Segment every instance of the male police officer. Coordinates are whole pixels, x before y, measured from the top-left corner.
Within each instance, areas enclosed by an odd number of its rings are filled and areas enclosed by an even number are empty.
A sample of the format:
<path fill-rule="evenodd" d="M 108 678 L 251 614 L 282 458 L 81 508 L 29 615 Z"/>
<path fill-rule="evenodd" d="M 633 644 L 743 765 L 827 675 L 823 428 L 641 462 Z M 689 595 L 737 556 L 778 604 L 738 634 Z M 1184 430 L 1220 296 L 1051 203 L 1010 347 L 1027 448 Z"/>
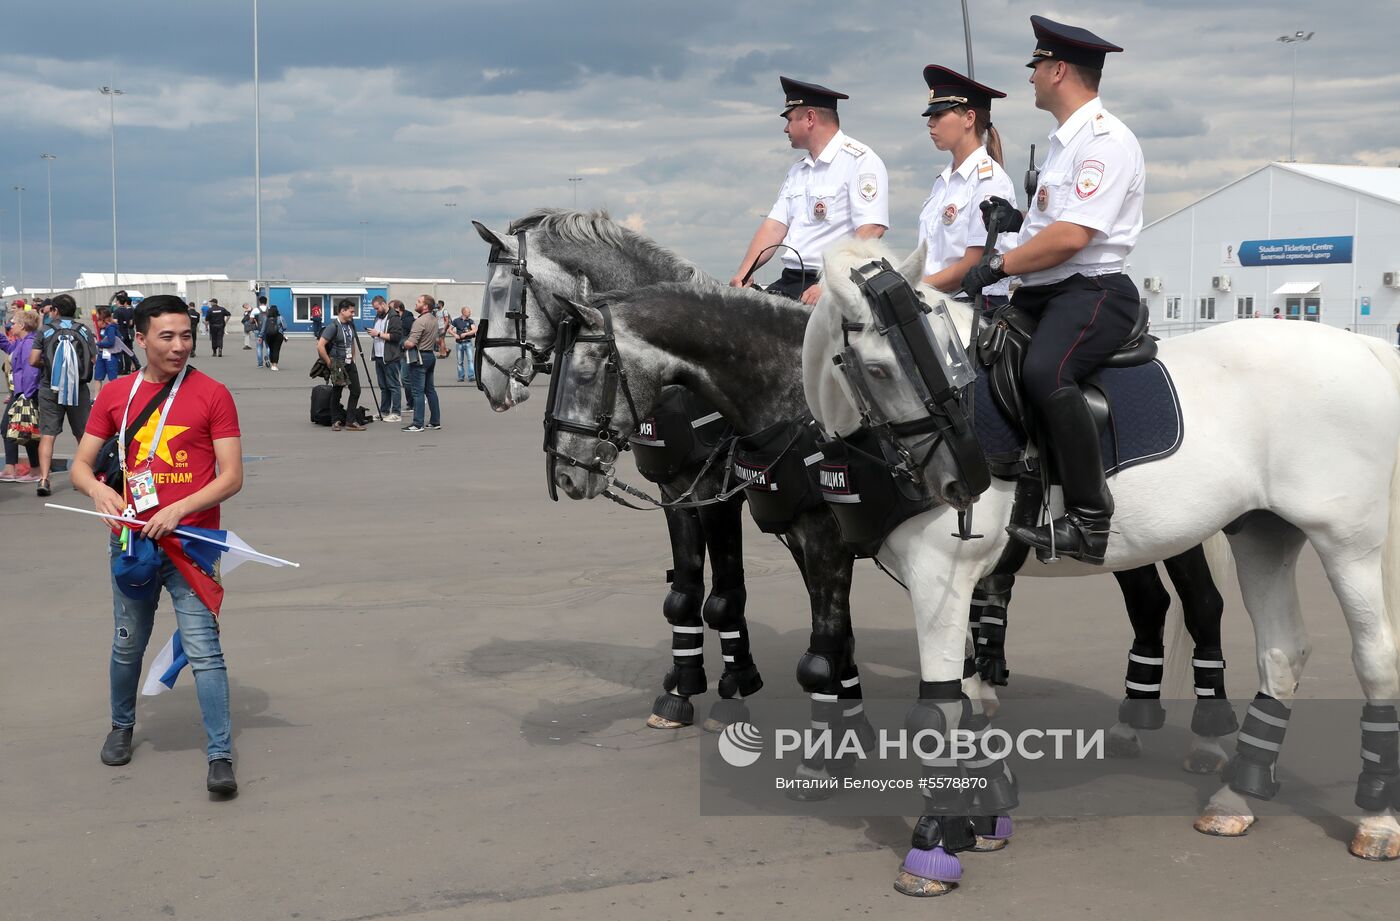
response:
<path fill-rule="evenodd" d="M 813 305 L 819 297 L 818 272 L 822 252 L 836 241 L 852 233 L 863 238 L 882 236 L 888 226 L 888 180 L 885 166 L 873 150 L 841 132 L 836 102 L 849 96 L 818 85 L 780 77 L 786 100 L 781 114 L 786 120 L 785 130 L 792 147 L 809 153 L 790 168 L 774 205 L 754 236 L 730 286 L 742 286 L 751 269 L 767 262 L 782 242 L 793 249 L 783 249 L 784 270 L 779 281 L 767 290 Z"/>
<path fill-rule="evenodd" d="M 1122 344 L 1136 321 L 1140 304 L 1137 288 L 1122 270 L 1141 230 L 1146 168 L 1138 141 L 1127 127 L 1104 108 L 1097 92 L 1106 53 L 1123 50 L 1085 30 L 1032 16 L 1037 45 L 1030 63 L 1036 106 L 1053 114 L 1058 124 L 1023 224 L 1013 206 L 996 200 L 983 204 L 984 210 L 1020 228 L 1018 246 L 967 273 L 963 290 L 974 293 L 1008 275 L 1019 275 L 1023 283 L 1012 303 L 1038 317 L 1040 322 L 1024 361 L 1023 380 L 1063 483 L 1066 514 L 1046 527 L 1009 527 L 1012 536 L 1039 549 L 1056 551 L 1091 564 L 1103 564 L 1114 503 L 1105 482 L 1097 430 L 1077 384 Z"/>

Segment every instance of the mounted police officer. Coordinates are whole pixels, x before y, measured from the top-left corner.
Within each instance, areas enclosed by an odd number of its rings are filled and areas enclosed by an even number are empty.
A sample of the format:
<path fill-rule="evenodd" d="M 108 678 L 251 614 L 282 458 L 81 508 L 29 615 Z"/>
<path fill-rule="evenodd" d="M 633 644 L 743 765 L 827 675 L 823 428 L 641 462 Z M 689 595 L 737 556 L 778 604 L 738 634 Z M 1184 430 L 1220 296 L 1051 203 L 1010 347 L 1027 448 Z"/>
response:
<path fill-rule="evenodd" d="M 928 105 L 923 114 L 928 120 L 929 135 L 936 149 L 951 153 L 952 161 L 935 180 L 919 217 L 919 242 L 927 245 L 923 282 L 936 289 L 963 299 L 962 277 L 982 259 L 987 231 L 979 206 L 993 196 L 1009 202 L 1015 199 L 1015 186 L 1002 165 L 1001 140 L 991 121 L 991 102 L 1006 95 L 940 65 L 927 65 L 922 73 L 929 90 Z M 1003 278 L 982 293 L 996 306 L 1005 303 L 1009 282 Z M 1014 245 L 1014 235 L 1006 234 L 1005 243 Z"/>
<path fill-rule="evenodd" d="M 1084 562 L 1102 564 L 1106 550 L 1114 501 L 1106 486 L 1097 431 L 1078 383 L 1124 342 L 1139 316 L 1139 291 L 1123 271 L 1142 226 L 1145 167 L 1140 145 L 1131 131 L 1104 108 L 1097 91 L 1106 53 L 1123 50 L 1086 30 L 1031 16 L 1037 43 L 1030 64 L 1036 106 L 1054 115 L 1060 127 L 1050 136 L 1050 150 L 1040 172 L 1038 188 L 1021 224 L 1020 215 L 1008 202 L 989 203 L 986 210 L 1020 228 L 1018 246 L 969 271 L 962 286 L 972 293 L 1013 274 L 1023 281 L 1011 303 L 1040 319 L 1022 369 L 1024 385 L 1063 483 L 1066 514 L 1047 527 L 1009 527 L 1012 536 L 1042 550 L 1054 549 Z"/>
<path fill-rule="evenodd" d="M 780 76 L 785 98 L 782 114 L 791 146 L 809 154 L 791 166 L 772 209 L 755 234 L 735 276 L 730 281 L 730 286 L 743 286 L 752 269 L 767 263 L 781 242 L 792 248 L 782 250 L 783 274 L 768 291 L 813 305 L 820 295 L 818 268 L 823 250 L 850 233 L 862 238 L 881 237 L 888 227 L 888 177 L 883 161 L 867 146 L 841 132 L 836 102 L 850 96 L 821 86 Z"/>

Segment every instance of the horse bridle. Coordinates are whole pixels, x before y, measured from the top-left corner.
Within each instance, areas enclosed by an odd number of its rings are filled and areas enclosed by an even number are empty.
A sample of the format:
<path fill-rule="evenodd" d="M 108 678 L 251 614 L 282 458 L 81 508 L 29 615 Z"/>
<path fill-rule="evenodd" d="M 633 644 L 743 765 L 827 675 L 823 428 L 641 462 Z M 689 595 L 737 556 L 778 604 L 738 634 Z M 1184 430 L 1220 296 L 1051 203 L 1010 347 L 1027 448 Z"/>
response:
<path fill-rule="evenodd" d="M 520 280 L 518 303 L 507 309 L 505 318 L 513 323 L 515 336 L 491 338 L 490 333 L 490 318 L 486 309 L 479 324 L 475 341 L 475 376 L 478 390 L 486 390 L 480 370 L 485 363 L 522 387 L 527 387 L 538 373 L 550 373 L 554 347 L 553 342 L 542 348 L 530 341 L 528 335 L 528 300 L 533 293 L 546 320 L 558 330 L 559 318 L 551 317 L 543 305 L 543 301 L 533 289 L 533 277 L 528 271 L 526 230 L 517 232 L 517 259 L 503 258 L 504 248 L 500 243 L 493 244 L 488 259 L 488 267 L 510 267 L 511 274 Z M 511 348 L 519 350 L 520 356 L 508 369 L 488 354 L 491 348 Z M 586 277 L 580 283 L 586 291 Z M 490 297 L 490 282 L 485 296 Z"/>
<path fill-rule="evenodd" d="M 606 349 L 602 371 L 604 375 L 603 390 L 598 412 L 593 420 L 579 421 L 562 418 L 556 415 L 556 405 L 564 374 L 552 373 L 544 422 L 545 434 L 543 448 L 546 455 L 547 484 L 550 498 L 557 501 L 557 489 L 554 475 L 558 461 L 612 479 L 617 456 L 629 447 L 626 438 L 612 423 L 612 411 L 619 388 L 623 394 L 635 429 L 640 420 L 618 348 L 609 305 L 601 304 L 596 307 L 603 319 L 603 330 L 598 333 L 583 333 L 581 318 L 574 314 L 563 317 L 558 325 L 552 350 L 561 362 L 566 355 L 573 353 L 579 343 L 603 345 Z M 599 439 L 593 460 L 580 459 L 558 449 L 556 442 L 561 431 Z"/>

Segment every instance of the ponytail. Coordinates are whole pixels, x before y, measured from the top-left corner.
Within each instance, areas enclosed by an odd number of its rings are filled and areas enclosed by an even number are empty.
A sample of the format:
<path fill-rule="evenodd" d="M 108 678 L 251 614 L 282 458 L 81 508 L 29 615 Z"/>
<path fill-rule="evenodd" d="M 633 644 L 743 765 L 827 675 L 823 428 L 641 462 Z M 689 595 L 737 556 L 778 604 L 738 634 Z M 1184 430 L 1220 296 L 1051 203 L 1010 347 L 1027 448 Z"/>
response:
<path fill-rule="evenodd" d="M 984 140 L 984 144 L 991 158 L 1004 167 L 1002 142 L 998 131 L 992 123 L 989 110 L 981 109 L 973 109 L 975 117 L 974 129 Z"/>

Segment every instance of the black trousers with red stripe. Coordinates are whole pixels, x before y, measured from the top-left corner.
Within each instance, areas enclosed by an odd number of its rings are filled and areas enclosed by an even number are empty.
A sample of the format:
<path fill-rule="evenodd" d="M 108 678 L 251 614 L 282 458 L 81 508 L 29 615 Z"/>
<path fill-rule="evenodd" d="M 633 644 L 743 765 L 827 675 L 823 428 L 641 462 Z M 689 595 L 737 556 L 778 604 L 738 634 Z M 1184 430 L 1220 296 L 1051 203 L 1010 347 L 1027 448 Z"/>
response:
<path fill-rule="evenodd" d="M 1023 383 L 1028 399 L 1039 409 L 1055 390 L 1075 385 L 1098 367 L 1103 359 L 1123 345 L 1138 316 L 1139 296 L 1136 286 L 1126 275 L 1116 273 L 1092 277 L 1076 274 L 1053 284 L 1021 287 L 1013 293 L 1012 304 L 1038 318 L 1039 324 L 1030 344 L 1023 367 Z"/>

